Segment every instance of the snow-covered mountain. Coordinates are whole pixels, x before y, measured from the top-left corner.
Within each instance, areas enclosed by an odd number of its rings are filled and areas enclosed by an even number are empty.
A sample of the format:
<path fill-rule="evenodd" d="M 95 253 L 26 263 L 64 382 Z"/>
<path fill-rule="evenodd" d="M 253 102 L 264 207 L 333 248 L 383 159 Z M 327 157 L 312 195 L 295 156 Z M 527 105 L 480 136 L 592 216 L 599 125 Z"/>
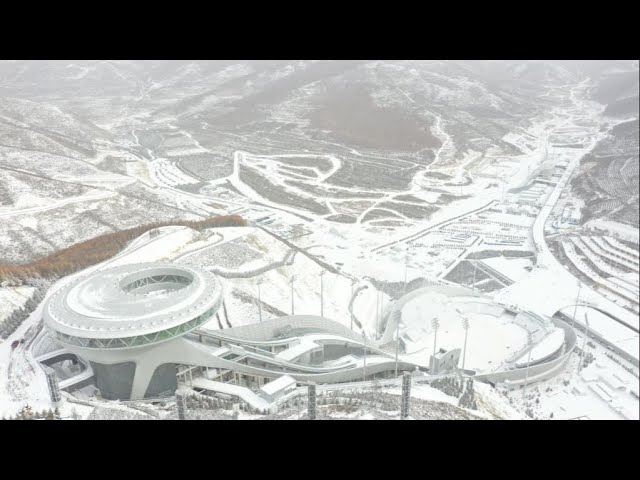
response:
<path fill-rule="evenodd" d="M 522 154 L 524 147 L 507 139 L 532 127 L 562 102 L 557 89 L 591 78 L 595 82 L 594 99 L 623 114 L 637 93 L 637 66 L 629 62 L 452 61 L 2 61 L 0 69 L 0 239 L 13 247 L 5 252 L 1 261 L 25 261 L 103 232 L 149 221 L 205 216 L 212 211 L 178 192 L 201 192 L 233 175 L 235 150 L 249 150 L 253 155 L 307 154 L 339 156 L 340 167 L 325 178 L 310 181 L 303 171 L 240 162 L 239 173 L 252 186 L 269 185 L 268 198 L 277 203 L 301 204 L 334 220 L 351 222 L 369 207 L 352 202 L 337 208 L 317 199 L 358 195 L 344 187 L 364 189 L 368 197 L 377 197 L 385 190 L 407 195 L 428 166 L 431 177 L 456 178 L 453 169 L 475 157 Z M 390 203 L 377 213 L 379 220 L 407 217 L 406 206 Z M 427 205 L 419 198 L 412 207 L 421 218 L 442 205 Z"/>

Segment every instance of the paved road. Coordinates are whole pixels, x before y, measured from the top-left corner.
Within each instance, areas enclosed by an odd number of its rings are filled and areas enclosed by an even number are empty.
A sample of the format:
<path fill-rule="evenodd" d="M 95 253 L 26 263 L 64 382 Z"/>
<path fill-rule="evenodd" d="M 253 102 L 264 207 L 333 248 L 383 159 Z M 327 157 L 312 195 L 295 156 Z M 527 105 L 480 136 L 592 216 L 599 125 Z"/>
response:
<path fill-rule="evenodd" d="M 498 203 L 495 199 L 481 207 L 450 218 L 440 222 L 418 232 L 408 236 L 379 246 L 372 249 L 371 252 L 373 253 L 398 243 L 406 242 L 415 240 L 438 228 L 445 226 L 451 223 L 471 215 L 490 208 Z"/>

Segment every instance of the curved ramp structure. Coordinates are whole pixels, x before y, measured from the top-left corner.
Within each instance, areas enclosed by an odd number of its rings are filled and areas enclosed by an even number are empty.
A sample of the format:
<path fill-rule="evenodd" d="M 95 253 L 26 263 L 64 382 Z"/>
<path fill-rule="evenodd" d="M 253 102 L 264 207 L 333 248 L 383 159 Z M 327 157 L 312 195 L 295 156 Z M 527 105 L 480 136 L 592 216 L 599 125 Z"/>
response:
<path fill-rule="evenodd" d="M 44 322 L 50 334 L 62 347 L 88 362 L 104 398 L 121 400 L 151 398 L 173 394 L 177 387 L 178 366 L 185 366 L 193 383 L 193 371 L 198 376 L 205 372 L 210 380 L 232 381 L 258 387 L 286 373 L 299 382 L 312 381 L 321 383 L 363 380 L 378 375 L 389 375 L 397 370 L 415 370 L 415 364 L 400 361 L 396 363 L 394 355 L 378 347 L 378 343 L 366 340 L 339 323 L 321 317 L 305 315 L 284 317 L 256 324 L 222 330 L 205 330 L 199 329 L 216 313 L 222 302 L 222 287 L 217 277 L 206 271 L 189 266 L 155 263 L 146 263 L 116 267 L 77 278 L 56 291 L 47 301 L 43 310 Z M 55 351 L 47 356 L 56 357 Z"/>

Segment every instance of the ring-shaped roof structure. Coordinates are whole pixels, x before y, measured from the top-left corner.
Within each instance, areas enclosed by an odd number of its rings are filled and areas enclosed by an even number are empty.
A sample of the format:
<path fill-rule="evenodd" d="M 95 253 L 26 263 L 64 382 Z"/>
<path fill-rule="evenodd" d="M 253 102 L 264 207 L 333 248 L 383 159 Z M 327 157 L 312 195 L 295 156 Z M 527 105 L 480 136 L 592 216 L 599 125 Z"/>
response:
<path fill-rule="evenodd" d="M 43 313 L 45 323 L 61 342 L 89 348 L 125 348 L 163 341 L 185 333 L 205 323 L 215 314 L 222 301 L 223 295 L 222 286 L 218 278 L 207 271 L 189 266 L 160 263 L 142 263 L 120 266 L 92 273 L 73 280 L 56 291 L 46 302 Z"/>

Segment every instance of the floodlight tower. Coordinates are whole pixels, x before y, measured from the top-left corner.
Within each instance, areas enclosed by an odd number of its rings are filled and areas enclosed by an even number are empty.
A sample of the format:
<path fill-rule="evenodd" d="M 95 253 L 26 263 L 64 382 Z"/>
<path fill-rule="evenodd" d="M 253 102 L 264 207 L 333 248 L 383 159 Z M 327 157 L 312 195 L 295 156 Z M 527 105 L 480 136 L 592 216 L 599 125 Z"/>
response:
<path fill-rule="evenodd" d="M 464 316 L 460 311 L 459 309 L 456 309 L 457 313 L 461 315 L 463 328 L 465 329 L 465 334 L 463 352 L 462 366 L 462 370 L 464 370 L 466 358 L 467 338 L 468 338 L 469 322 L 468 317 Z"/>
<path fill-rule="evenodd" d="M 296 279 L 296 275 L 293 275 L 290 280 L 289 282 L 291 286 L 291 315 L 293 315 L 295 314 L 294 305 L 294 283 Z"/>
<path fill-rule="evenodd" d="M 582 281 L 581 283 L 578 279 L 578 291 L 576 299 L 576 305 L 574 306 L 574 310 L 572 322 L 571 327 L 574 328 L 577 311 L 578 305 L 580 299 L 580 295 L 582 286 Z"/>
<path fill-rule="evenodd" d="M 501 197 L 502 213 L 506 212 L 505 211 L 505 190 L 506 176 L 505 172 L 506 168 L 504 167 L 503 166 L 502 183 L 502 192 Z"/>
<path fill-rule="evenodd" d="M 261 287 L 262 281 L 263 281 L 261 277 L 259 277 L 256 282 L 257 286 L 258 296 L 259 318 L 259 322 L 262 322 L 262 315 L 261 294 Z"/>
<path fill-rule="evenodd" d="M 363 330 L 362 334 L 364 346 L 364 362 L 363 377 L 363 381 L 367 380 L 366 379 L 366 361 L 367 351 L 366 338 L 366 334 L 364 330 Z"/>
<path fill-rule="evenodd" d="M 434 348 L 433 353 L 434 357 L 436 355 L 437 335 L 439 324 L 438 317 L 434 317 L 432 320 L 432 326 L 434 330 Z"/>
<path fill-rule="evenodd" d="M 398 375 L 398 368 L 399 346 L 400 342 L 399 333 L 399 327 L 401 316 L 401 310 L 395 310 L 393 313 L 393 319 L 396 323 L 396 340 L 395 363 L 395 377 L 399 376 Z"/>
<path fill-rule="evenodd" d="M 320 315 L 322 317 L 324 317 L 323 310 L 323 277 L 326 273 L 326 270 L 322 270 L 320 273 L 320 284 L 321 282 L 320 295 L 321 304 Z"/>
<path fill-rule="evenodd" d="M 354 296 L 355 288 L 354 289 L 356 282 L 357 284 L 357 279 L 353 278 L 351 280 L 351 311 L 351 316 L 350 329 L 353 330 L 353 322 L 354 318 L 353 309 Z"/>
<path fill-rule="evenodd" d="M 588 319 L 586 311 L 584 315 L 585 319 L 585 328 L 583 342 L 581 355 L 580 359 L 578 372 L 579 372 L 583 369 L 584 359 L 586 351 L 586 345 L 588 334 L 589 328 L 589 324 Z"/>
<path fill-rule="evenodd" d="M 407 249 L 405 253 L 405 258 L 404 279 L 404 287 L 405 293 L 407 288 L 407 283 L 408 265 L 410 252 L 411 246 L 407 245 Z"/>
<path fill-rule="evenodd" d="M 527 386 L 529 374 L 530 363 L 531 359 L 532 347 L 532 336 L 531 332 L 527 332 L 527 343 L 529 351 L 528 350 L 527 370 L 526 368 L 525 382 L 523 386 L 522 400 L 525 401 L 525 394 Z"/>
<path fill-rule="evenodd" d="M 381 324 L 382 309 L 381 294 L 380 290 L 377 290 L 376 305 L 376 326 L 375 331 L 377 332 L 379 328 L 380 322 Z"/>

